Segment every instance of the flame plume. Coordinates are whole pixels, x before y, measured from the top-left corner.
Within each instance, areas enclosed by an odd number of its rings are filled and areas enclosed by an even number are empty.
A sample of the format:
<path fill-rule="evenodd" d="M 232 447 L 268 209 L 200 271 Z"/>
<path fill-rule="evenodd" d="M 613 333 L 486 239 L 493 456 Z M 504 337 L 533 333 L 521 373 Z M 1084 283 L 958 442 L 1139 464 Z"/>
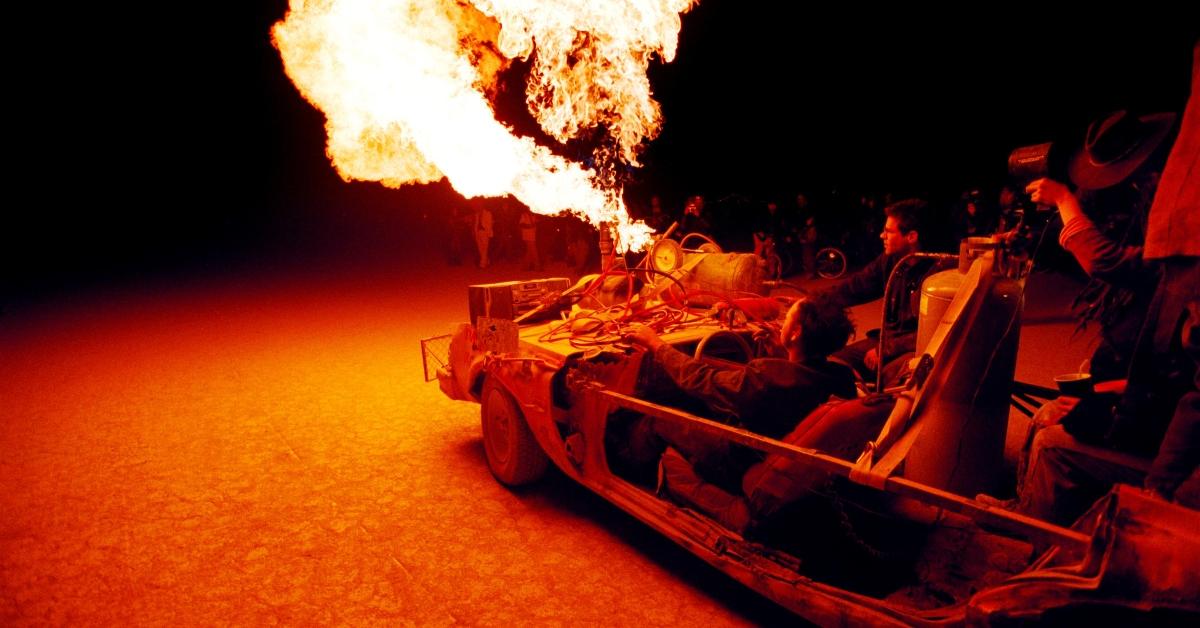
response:
<path fill-rule="evenodd" d="M 649 240 L 650 228 L 629 218 L 615 177 L 601 175 L 616 160 L 634 166 L 644 143 L 658 134 L 662 114 L 652 97 L 646 71 L 654 54 L 667 63 L 675 57 L 681 15 L 696 0 L 406 0 L 292 0 L 287 16 L 271 29 L 287 73 L 305 98 L 327 115 L 328 154 L 342 179 L 378 181 L 389 187 L 437 181 L 444 176 L 464 197 L 513 195 L 536 212 L 548 215 L 571 210 L 598 226 L 607 223 L 615 229 L 619 250 L 642 248 Z M 564 158 L 497 121 L 489 97 L 494 96 L 498 74 L 514 59 L 533 59 L 525 100 L 542 130 L 561 143 L 601 129 L 607 140 L 593 157 L 602 173 Z"/>

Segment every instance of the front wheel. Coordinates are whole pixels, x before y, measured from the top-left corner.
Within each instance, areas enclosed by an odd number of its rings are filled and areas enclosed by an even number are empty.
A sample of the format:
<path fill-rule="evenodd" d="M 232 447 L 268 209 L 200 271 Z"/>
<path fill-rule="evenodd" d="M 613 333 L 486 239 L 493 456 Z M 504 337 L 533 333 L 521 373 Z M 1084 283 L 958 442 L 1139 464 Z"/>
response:
<path fill-rule="evenodd" d="M 826 247 L 817 252 L 816 259 L 816 273 L 822 277 L 831 279 L 840 277 L 846 272 L 847 262 L 845 254 L 839 249 L 835 247 Z"/>
<path fill-rule="evenodd" d="M 481 412 L 482 434 L 488 466 L 495 478 L 503 484 L 513 487 L 524 485 L 536 481 L 545 473 L 549 459 L 536 441 L 514 399 L 497 381 L 490 377 L 485 381 L 482 393 Z"/>

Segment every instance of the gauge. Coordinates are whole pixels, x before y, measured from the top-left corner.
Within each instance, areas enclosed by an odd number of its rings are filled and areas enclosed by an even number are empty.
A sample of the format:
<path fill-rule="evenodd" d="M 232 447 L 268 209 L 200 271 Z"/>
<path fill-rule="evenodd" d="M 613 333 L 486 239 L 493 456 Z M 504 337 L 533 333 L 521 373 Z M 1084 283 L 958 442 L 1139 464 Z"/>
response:
<path fill-rule="evenodd" d="M 652 268 L 661 272 L 670 272 L 679 268 L 683 262 L 684 253 L 682 248 L 678 242 L 669 238 L 665 238 L 657 241 L 652 247 L 650 253 L 650 259 Z"/>

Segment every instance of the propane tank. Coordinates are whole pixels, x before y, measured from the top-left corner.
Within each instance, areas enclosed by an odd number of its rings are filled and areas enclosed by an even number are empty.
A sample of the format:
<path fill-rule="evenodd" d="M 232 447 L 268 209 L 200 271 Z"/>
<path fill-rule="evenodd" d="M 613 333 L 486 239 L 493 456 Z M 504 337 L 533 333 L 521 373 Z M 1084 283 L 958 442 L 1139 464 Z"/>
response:
<path fill-rule="evenodd" d="M 697 306 L 706 306 L 714 304 L 720 297 L 715 295 L 739 296 L 743 293 L 762 293 L 763 275 L 762 268 L 756 255 L 743 253 L 691 253 L 704 256 L 684 279 L 683 283 L 689 292 L 698 292 L 689 296 L 689 304 Z M 715 294 L 700 294 L 700 292 L 710 292 Z"/>
<path fill-rule="evenodd" d="M 946 330 L 943 340 L 934 350 L 934 369 L 926 384 L 919 407 L 921 431 L 904 462 L 906 478 L 967 496 L 995 489 L 1000 479 L 1009 409 L 1009 393 L 1015 369 L 1023 297 L 1021 283 L 1000 273 L 995 263 L 995 244 L 965 241 L 960 249 L 960 268 L 933 274 L 923 283 L 918 328 L 918 355 L 931 350 L 930 344 L 941 328 Z M 949 308 L 958 290 L 973 289 L 962 309 L 952 313 Z"/>
<path fill-rule="evenodd" d="M 919 306 L 917 338 L 915 348 L 918 356 L 924 351 L 942 321 L 943 316 L 956 294 L 973 261 L 981 255 L 997 249 L 998 244 L 993 237 L 972 237 L 960 241 L 958 269 L 945 271 L 930 275 L 922 285 Z"/>

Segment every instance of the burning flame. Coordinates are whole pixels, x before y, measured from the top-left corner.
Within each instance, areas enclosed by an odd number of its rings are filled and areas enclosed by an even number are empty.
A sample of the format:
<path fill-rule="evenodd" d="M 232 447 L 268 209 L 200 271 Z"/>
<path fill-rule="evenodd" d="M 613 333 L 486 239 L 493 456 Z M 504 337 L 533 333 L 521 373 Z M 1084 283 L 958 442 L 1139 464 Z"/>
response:
<path fill-rule="evenodd" d="M 496 119 L 487 95 L 494 92 L 498 75 L 514 58 L 533 59 L 525 100 L 543 130 L 562 143 L 593 129 L 602 129 L 609 139 L 593 158 L 615 170 L 614 160 L 636 166 L 639 151 L 660 129 L 661 113 L 651 94 L 646 71 L 653 54 L 668 62 L 675 57 L 681 13 L 689 10 L 694 0 L 368 0 L 292 0 L 287 17 L 272 28 L 273 43 L 281 52 L 285 69 L 304 97 L 327 115 L 328 154 L 342 178 L 378 181 L 390 187 L 440 180 L 444 175 L 463 197 L 513 195 L 539 214 L 573 211 L 599 227 L 605 223 L 615 229 L 618 250 L 644 249 L 652 229 L 628 216 L 616 178 L 561 157 L 528 137 L 519 137 Z"/>

